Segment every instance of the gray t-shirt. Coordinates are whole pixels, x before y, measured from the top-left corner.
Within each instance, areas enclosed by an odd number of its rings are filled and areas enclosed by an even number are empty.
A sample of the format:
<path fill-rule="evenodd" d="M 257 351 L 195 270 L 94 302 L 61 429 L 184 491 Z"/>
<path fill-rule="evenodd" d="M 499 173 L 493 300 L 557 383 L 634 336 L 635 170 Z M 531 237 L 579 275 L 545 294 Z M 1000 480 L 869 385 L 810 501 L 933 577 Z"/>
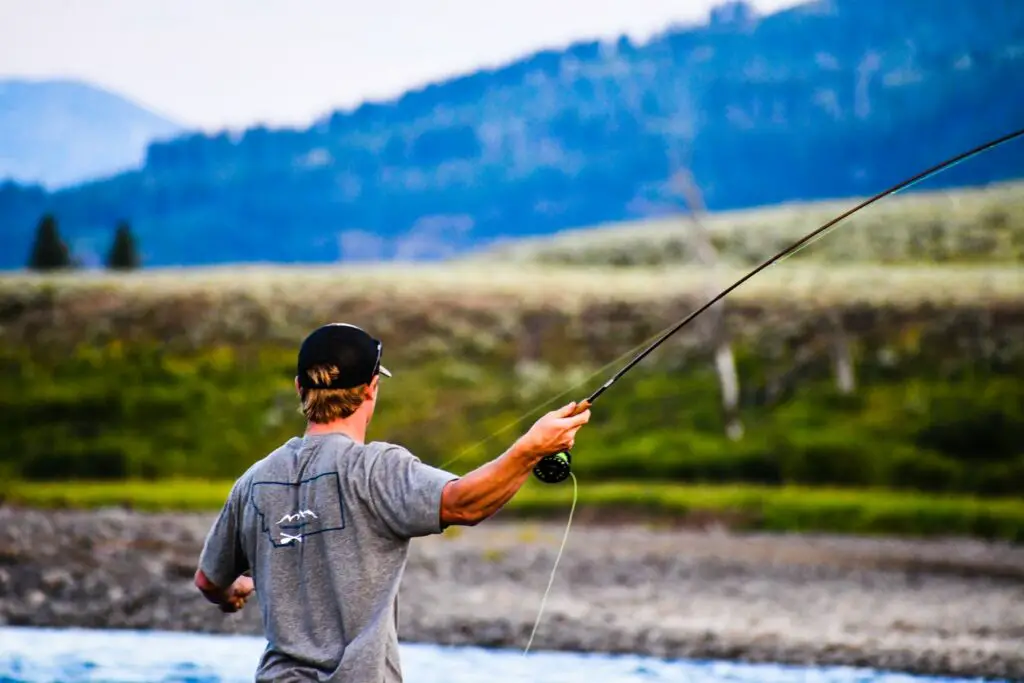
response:
<path fill-rule="evenodd" d="M 222 510 L 208 534 L 198 565 L 214 584 L 225 587 L 246 570 L 251 570 L 268 644 L 258 666 L 256 681 L 316 681 L 374 683 L 399 683 L 402 679 L 398 647 L 398 590 L 406 563 L 409 538 L 441 533 L 440 506 L 442 488 L 458 476 L 425 464 L 403 447 L 383 442 L 357 443 L 345 435 L 333 433 L 293 438 L 251 467 L 236 481 Z"/>

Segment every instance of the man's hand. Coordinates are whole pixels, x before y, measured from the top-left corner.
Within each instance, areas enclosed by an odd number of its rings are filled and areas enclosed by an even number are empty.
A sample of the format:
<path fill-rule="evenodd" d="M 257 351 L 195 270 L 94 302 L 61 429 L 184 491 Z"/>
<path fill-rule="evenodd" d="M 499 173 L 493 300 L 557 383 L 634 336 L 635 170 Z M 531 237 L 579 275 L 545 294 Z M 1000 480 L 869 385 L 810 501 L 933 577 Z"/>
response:
<path fill-rule="evenodd" d="M 243 575 L 238 577 L 228 588 L 220 588 L 208 579 L 201 569 L 197 569 L 194 580 L 196 586 L 208 601 L 218 606 L 222 612 L 231 613 L 236 612 L 243 608 L 246 602 L 255 591 L 254 583 L 251 577 Z"/>
<path fill-rule="evenodd" d="M 219 605 L 221 612 L 230 613 L 236 612 L 242 609 L 247 601 L 255 591 L 254 583 L 251 577 L 245 576 L 239 576 L 225 592 L 223 600 Z"/>
<path fill-rule="evenodd" d="M 539 458 L 572 449 L 577 431 L 590 420 L 589 404 L 585 401 L 580 403 L 572 402 L 559 409 L 550 412 L 538 419 L 521 439 L 522 445 Z"/>

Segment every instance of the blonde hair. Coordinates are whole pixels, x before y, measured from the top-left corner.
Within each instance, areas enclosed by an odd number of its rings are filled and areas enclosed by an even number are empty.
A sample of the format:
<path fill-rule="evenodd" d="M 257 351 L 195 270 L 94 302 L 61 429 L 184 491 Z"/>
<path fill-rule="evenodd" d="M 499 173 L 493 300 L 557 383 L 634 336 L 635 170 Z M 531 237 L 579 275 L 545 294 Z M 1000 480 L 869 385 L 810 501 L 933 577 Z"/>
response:
<path fill-rule="evenodd" d="M 300 393 L 301 404 L 300 411 L 309 422 L 322 424 L 351 416 L 362 404 L 367 396 L 368 385 L 364 384 L 356 387 L 341 389 L 302 389 Z M 338 367 L 329 365 L 320 365 L 309 369 L 306 375 L 316 383 L 327 384 L 339 375 Z"/>

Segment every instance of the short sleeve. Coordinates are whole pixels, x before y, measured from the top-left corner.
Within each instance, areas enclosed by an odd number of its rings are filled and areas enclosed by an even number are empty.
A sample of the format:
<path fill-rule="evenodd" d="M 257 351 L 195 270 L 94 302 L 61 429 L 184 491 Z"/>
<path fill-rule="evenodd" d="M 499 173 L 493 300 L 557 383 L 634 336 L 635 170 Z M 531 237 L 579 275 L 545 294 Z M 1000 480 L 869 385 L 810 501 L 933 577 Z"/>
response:
<path fill-rule="evenodd" d="M 386 527 L 399 537 L 404 538 L 418 537 L 442 532 L 441 515 L 441 495 L 446 484 L 459 478 L 454 474 L 423 463 L 406 449 L 391 445 L 374 460 L 369 473 L 369 503 Z"/>
<path fill-rule="evenodd" d="M 232 488 L 225 503 L 207 535 L 199 560 L 199 567 L 209 580 L 218 586 L 224 588 L 230 585 L 236 578 L 249 569 L 249 563 L 242 546 L 239 527 L 241 516 L 241 479 Z"/>

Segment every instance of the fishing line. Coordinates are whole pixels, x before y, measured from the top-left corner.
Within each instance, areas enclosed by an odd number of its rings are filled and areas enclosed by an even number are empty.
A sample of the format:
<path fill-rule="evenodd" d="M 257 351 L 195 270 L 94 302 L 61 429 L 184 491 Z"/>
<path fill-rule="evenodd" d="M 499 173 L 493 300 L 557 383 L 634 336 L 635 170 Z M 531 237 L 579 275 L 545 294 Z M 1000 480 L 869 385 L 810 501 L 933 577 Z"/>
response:
<path fill-rule="evenodd" d="M 543 615 L 547 599 L 549 595 L 556 573 L 561 558 L 568 538 L 572 522 L 573 514 L 577 503 L 578 493 L 577 480 L 574 473 L 569 472 L 573 483 L 573 491 L 572 502 L 568 519 L 559 550 L 550 574 L 548 583 L 543 595 L 538 613 L 528 642 L 523 652 L 523 656 L 526 656 L 531 646 Z"/>

